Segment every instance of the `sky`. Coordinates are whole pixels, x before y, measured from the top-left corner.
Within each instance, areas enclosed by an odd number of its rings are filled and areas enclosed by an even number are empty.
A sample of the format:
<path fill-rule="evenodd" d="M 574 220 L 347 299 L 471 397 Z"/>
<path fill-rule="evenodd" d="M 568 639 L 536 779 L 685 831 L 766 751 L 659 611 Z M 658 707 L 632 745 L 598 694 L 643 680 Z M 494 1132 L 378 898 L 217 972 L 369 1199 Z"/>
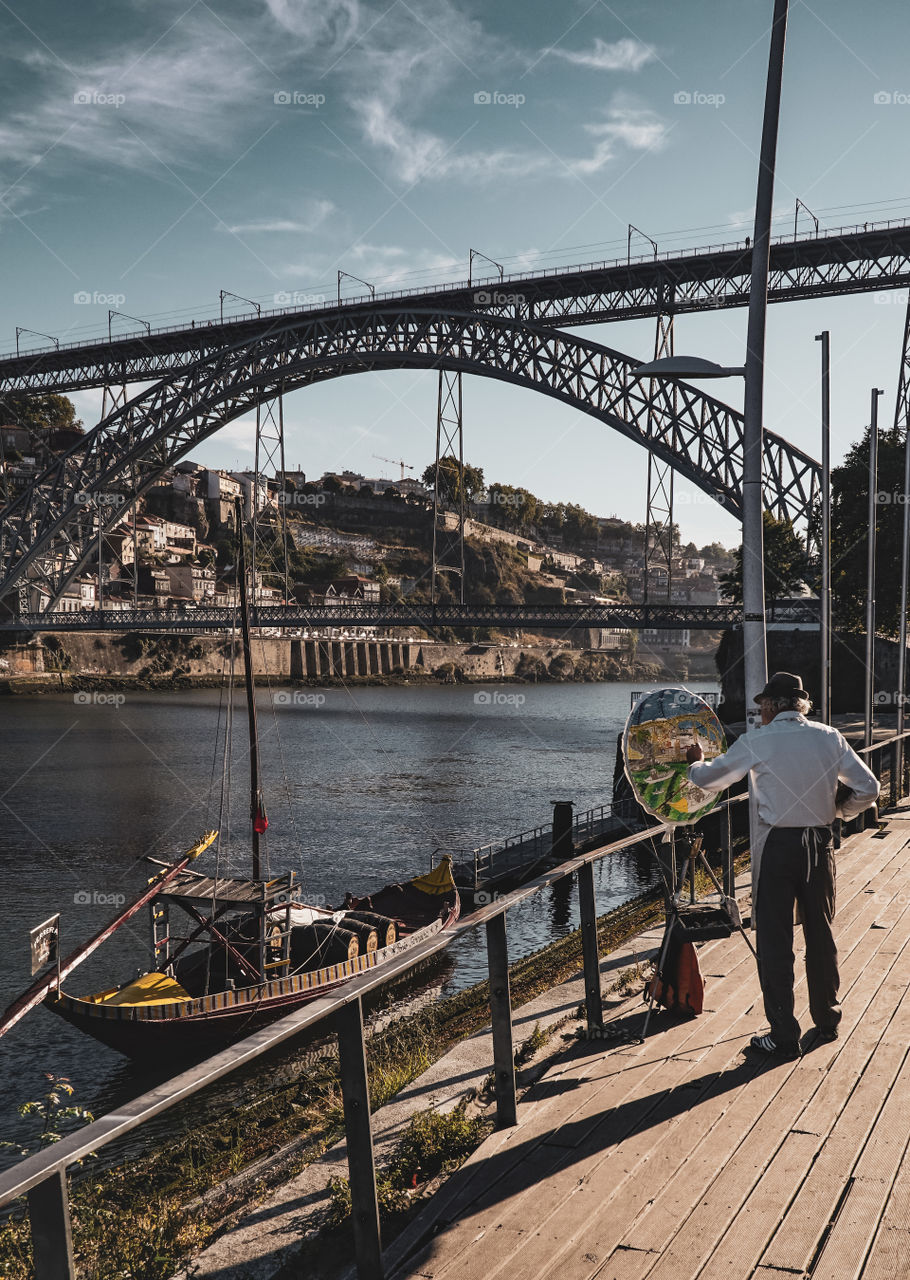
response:
<path fill-rule="evenodd" d="M 16 325 L 69 341 L 107 332 L 109 308 L 157 325 L 217 316 L 221 289 L 268 306 L 334 296 L 339 269 L 383 289 L 465 278 L 471 247 L 514 270 L 625 257 L 630 222 L 667 249 L 740 240 L 751 232 L 772 0 L 564 0 L 560 6 L 538 0 L 178 0 L 79 1 L 0 2 L 0 243 L 4 287 L 0 296 L 0 350 L 14 350 Z M 792 230 L 797 197 L 829 228 L 910 215 L 905 157 L 910 127 L 910 82 L 905 58 L 910 11 L 895 0 L 860 7 L 847 0 L 791 0 L 775 202 L 776 230 Z M 646 453 L 601 424 L 540 394 L 469 376 L 464 381 L 465 455 L 490 480 L 525 486 L 548 501 L 574 501 L 599 514 L 644 519 Z M 819 456 L 819 331 L 831 331 L 833 455 L 837 461 L 868 423 L 871 386 L 884 388 L 883 419 L 892 416 L 907 291 L 772 306 L 769 310 L 765 426 Z M 397 477 L 401 458 L 419 474 L 434 458 L 437 382 L 430 372 L 393 371 L 340 378 L 293 394 L 285 401 L 286 462 L 314 477 L 331 468 Z M 746 315 L 737 311 L 678 318 L 675 349 L 735 365 L 743 362 Z M 738 524 L 700 491 L 680 480 L 675 511 L 686 540 L 739 542 Z M 191 455 L 210 466 L 251 465 L 252 422 L 231 422 Z M 582 334 L 642 359 L 653 355 L 653 320 L 585 328 Z M 73 395 L 86 427 L 99 420 L 101 392 Z M 707 388 L 739 407 L 742 387 L 733 379 Z M 226 314 L 251 310 L 248 303 L 227 297 Z M 135 320 L 113 317 L 114 331 L 136 329 Z M 26 332 L 22 350 L 47 340 Z M 650 248 L 636 233 L 633 252 Z M 363 288 L 345 278 L 345 294 Z"/>

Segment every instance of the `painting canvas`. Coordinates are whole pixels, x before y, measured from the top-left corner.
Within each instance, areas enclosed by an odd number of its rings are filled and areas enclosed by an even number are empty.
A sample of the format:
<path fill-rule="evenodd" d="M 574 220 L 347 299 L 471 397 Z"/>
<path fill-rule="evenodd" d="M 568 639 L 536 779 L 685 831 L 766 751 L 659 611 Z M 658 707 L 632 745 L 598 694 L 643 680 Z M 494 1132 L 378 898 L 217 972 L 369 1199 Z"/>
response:
<path fill-rule="evenodd" d="M 681 687 L 672 687 L 649 692 L 635 704 L 627 721 L 623 742 L 625 772 L 639 802 L 649 813 L 664 822 L 693 823 L 707 813 L 718 803 L 720 796 L 702 790 L 689 781 L 687 774 L 686 748 L 696 743 L 701 745 L 707 761 L 725 752 L 726 746 L 723 729 L 714 711 L 702 698 Z"/>

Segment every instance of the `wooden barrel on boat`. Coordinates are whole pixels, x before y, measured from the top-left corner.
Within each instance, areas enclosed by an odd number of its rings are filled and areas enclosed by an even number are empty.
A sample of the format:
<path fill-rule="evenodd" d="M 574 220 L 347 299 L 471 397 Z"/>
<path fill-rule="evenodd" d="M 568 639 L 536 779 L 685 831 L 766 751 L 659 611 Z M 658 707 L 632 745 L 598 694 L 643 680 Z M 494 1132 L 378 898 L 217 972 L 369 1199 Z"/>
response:
<path fill-rule="evenodd" d="M 362 921 L 353 919 L 347 914 L 344 918 L 344 927 L 350 930 L 358 939 L 361 954 L 368 954 L 377 950 L 379 946 L 379 936 L 377 930 L 373 926 Z"/>
<path fill-rule="evenodd" d="M 346 913 L 344 917 L 345 921 L 357 922 L 368 925 L 377 932 L 380 948 L 392 945 L 397 941 L 398 933 L 395 921 L 390 918 L 374 912 L 360 911 L 352 911 Z"/>
<path fill-rule="evenodd" d="M 360 952 L 360 943 L 354 932 L 339 925 L 319 921 L 311 924 L 293 927 L 291 938 L 291 955 L 292 967 L 314 969 L 356 958 Z"/>

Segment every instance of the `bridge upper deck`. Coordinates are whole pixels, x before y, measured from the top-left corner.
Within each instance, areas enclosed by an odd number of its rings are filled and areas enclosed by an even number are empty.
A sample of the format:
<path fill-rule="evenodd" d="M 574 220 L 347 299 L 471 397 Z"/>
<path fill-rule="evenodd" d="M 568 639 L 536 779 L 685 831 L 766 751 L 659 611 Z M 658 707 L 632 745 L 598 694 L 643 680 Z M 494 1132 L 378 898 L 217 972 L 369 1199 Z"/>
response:
<path fill-rule="evenodd" d="M 299 319 L 335 321 L 346 313 L 408 309 L 485 313 L 548 326 L 576 326 L 654 315 L 669 308 L 677 313 L 740 307 L 748 302 L 751 254 L 744 241 L 642 257 L 511 274 L 500 281 L 457 281 L 427 288 L 393 291 L 328 303 L 276 308 L 220 321 L 152 329 L 110 339 L 101 337 L 0 356 L 0 383 L 6 390 L 68 390 L 157 379 L 228 347 L 250 343 Z M 823 234 L 776 238 L 771 249 L 769 300 L 778 301 L 898 288 L 910 285 L 910 222 L 890 222 L 828 231 Z"/>

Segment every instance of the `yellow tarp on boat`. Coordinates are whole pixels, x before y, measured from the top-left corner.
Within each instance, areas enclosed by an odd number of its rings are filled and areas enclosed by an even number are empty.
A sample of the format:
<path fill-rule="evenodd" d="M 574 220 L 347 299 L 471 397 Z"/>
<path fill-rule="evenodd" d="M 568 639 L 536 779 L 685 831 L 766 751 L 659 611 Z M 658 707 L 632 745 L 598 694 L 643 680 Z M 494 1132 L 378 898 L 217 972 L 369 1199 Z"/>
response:
<path fill-rule="evenodd" d="M 417 889 L 425 893 L 439 895 L 448 894 L 454 891 L 456 887 L 451 869 L 452 861 L 450 856 L 445 855 L 438 866 L 429 873 L 413 879 L 410 883 Z"/>
<path fill-rule="evenodd" d="M 100 993 L 91 998 L 94 1003 L 132 1007 L 168 1003 L 191 999 L 189 993 L 177 982 L 165 974 L 153 972 L 142 975 L 124 986 Z"/>

